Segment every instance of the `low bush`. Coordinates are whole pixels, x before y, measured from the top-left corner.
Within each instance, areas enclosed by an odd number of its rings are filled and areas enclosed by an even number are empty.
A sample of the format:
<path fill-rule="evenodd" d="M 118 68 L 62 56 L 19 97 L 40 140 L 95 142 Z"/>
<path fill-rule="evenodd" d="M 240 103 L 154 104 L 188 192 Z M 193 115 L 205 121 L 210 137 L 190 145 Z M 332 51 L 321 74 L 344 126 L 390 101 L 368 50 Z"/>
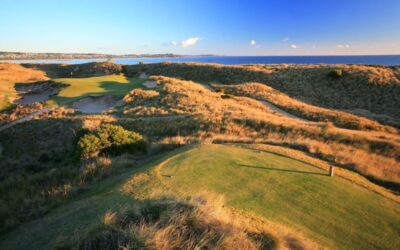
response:
<path fill-rule="evenodd" d="M 343 73 L 343 71 L 339 69 L 335 69 L 337 70 L 333 70 L 328 73 L 328 75 L 330 78 L 337 79 L 341 77 L 342 77 Z"/>
<path fill-rule="evenodd" d="M 79 140 L 77 144 L 77 149 L 79 153 L 82 158 L 89 158 L 97 156 L 99 153 L 106 154 L 115 155 L 119 155 L 125 152 L 145 151 L 145 141 L 143 137 L 139 134 L 125 129 L 120 126 L 107 124 L 101 126 L 98 130 L 93 131 L 83 135 Z"/>

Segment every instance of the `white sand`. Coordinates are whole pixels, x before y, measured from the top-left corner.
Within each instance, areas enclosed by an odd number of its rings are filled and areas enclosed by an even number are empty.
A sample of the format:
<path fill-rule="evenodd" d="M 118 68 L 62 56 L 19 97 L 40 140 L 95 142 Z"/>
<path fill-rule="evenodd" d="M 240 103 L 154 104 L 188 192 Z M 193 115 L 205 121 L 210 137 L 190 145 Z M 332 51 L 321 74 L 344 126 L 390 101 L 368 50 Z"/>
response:
<path fill-rule="evenodd" d="M 50 89 L 52 90 L 47 90 L 39 93 L 22 95 L 20 99 L 16 99 L 14 102 L 15 104 L 19 104 L 23 105 L 30 104 L 37 102 L 43 102 L 50 98 L 53 95 L 57 94 L 60 91 L 57 89 Z"/>
<path fill-rule="evenodd" d="M 72 107 L 84 113 L 101 113 L 108 109 L 115 107 L 120 106 L 124 103 L 120 100 L 110 95 L 105 95 L 103 96 L 91 96 L 83 98 L 77 101 L 72 104 Z"/>

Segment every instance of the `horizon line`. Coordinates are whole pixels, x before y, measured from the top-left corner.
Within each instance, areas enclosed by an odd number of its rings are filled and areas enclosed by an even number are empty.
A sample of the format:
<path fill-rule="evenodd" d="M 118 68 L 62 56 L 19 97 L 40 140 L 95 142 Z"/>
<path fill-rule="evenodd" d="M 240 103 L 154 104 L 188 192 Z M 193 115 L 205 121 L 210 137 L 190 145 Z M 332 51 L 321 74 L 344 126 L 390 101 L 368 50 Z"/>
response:
<path fill-rule="evenodd" d="M 14 51 L 1 51 L 0 49 L 0 53 L 16 53 L 39 54 L 66 54 L 75 55 L 94 55 L 117 56 L 126 56 L 133 55 L 137 56 L 144 55 L 172 55 L 184 57 L 203 57 L 207 56 L 214 57 L 260 57 L 260 56 L 264 57 L 268 56 L 269 57 L 282 57 L 286 56 L 295 57 L 307 56 L 311 57 L 316 56 L 400 56 L 400 52 L 396 53 L 391 53 L 363 54 L 364 53 L 356 54 L 298 54 L 292 55 L 288 54 L 274 55 L 268 55 L 264 54 L 256 55 L 231 55 L 205 54 L 178 54 L 169 52 L 161 53 L 127 53 L 121 54 L 105 53 L 83 52 L 36 52 Z M 13 59 L 16 60 L 24 60 L 22 59 Z"/>

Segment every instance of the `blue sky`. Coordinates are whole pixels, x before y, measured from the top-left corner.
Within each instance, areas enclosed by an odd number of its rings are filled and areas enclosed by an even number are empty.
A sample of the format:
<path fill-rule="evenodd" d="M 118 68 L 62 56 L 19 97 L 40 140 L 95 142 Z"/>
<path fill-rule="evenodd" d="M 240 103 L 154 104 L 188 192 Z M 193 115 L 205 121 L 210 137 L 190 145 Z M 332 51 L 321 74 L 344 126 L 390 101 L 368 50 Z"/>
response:
<path fill-rule="evenodd" d="M 121 54 L 130 53 L 167 53 L 192 54 L 245 55 L 297 55 L 400 54 L 400 0 L 246 0 L 129 0 L 92 1 L 88 0 L 39 0 L 35 1 L 13 0 L 0 0 L 0 51 L 53 52 L 85 52 Z"/>

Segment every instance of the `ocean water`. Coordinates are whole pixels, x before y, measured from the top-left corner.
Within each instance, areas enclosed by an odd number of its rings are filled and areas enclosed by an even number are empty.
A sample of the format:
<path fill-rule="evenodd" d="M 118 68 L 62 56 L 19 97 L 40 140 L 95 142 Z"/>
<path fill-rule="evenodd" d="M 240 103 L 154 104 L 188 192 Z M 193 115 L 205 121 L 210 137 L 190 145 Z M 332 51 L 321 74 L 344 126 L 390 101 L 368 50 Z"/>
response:
<path fill-rule="evenodd" d="M 190 62 L 213 63 L 228 65 L 247 64 L 359 64 L 382 65 L 386 65 L 391 66 L 396 65 L 400 65 L 400 55 L 380 55 L 378 56 L 209 56 L 165 58 L 114 58 L 112 61 L 119 64 L 138 64 L 139 62 L 148 63 L 171 62 Z M 99 61 L 105 61 L 108 59 L 72 59 L 70 60 L 8 60 L 8 62 L 19 63 L 59 63 L 78 64 Z"/>

